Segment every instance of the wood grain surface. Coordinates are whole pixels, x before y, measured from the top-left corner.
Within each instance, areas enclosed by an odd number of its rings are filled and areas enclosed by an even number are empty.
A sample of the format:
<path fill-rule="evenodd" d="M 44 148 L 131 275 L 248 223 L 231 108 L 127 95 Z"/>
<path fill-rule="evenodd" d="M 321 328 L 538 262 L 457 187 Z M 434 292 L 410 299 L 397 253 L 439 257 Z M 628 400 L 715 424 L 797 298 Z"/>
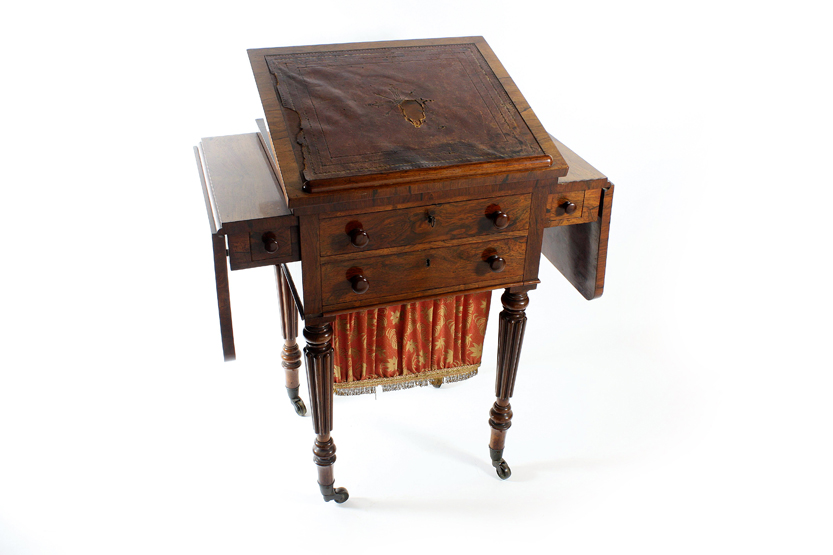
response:
<path fill-rule="evenodd" d="M 546 227 L 564 225 L 568 225 L 591 221 L 597 218 L 601 195 L 601 189 L 592 189 L 585 191 L 574 191 L 549 195 L 547 202 L 547 216 Z M 574 203 L 577 210 L 572 214 L 567 214 L 563 204 L 568 201 Z"/>
<path fill-rule="evenodd" d="M 487 285 L 519 282 L 523 280 L 526 240 L 525 235 L 518 237 L 460 244 L 429 249 L 421 248 L 400 252 L 351 258 L 346 256 L 325 258 L 321 264 L 323 305 L 329 310 L 351 306 L 360 306 L 376 299 L 397 296 L 404 299 L 421 292 L 455 286 L 480 287 Z M 369 281 L 369 290 L 361 295 L 354 294 L 349 279 L 356 274 L 362 274 Z M 491 270 L 487 261 L 494 253 L 504 258 L 507 264 L 502 272 L 496 273 Z"/>
<path fill-rule="evenodd" d="M 599 297 L 603 294 L 611 210 L 614 188 L 612 184 L 602 191 L 602 204 L 597 218 L 592 221 L 575 225 L 566 225 L 544 229 L 543 254 L 586 299 L 591 300 Z"/>
<path fill-rule="evenodd" d="M 318 215 L 300 216 L 300 228 L 302 275 L 305 314 L 305 318 L 308 324 L 315 323 L 314 318 L 321 316 L 323 303 L 321 289 L 322 273 L 320 258 L 319 221 Z"/>
<path fill-rule="evenodd" d="M 228 279 L 228 270 L 226 258 L 226 240 L 224 236 L 217 234 L 212 234 L 212 241 L 215 277 L 222 344 L 225 361 L 235 360 L 235 351 Z"/>
<path fill-rule="evenodd" d="M 551 138 L 561 152 L 569 166 L 567 174 L 559 179 L 559 185 L 565 185 L 575 183 L 581 183 L 585 185 L 585 189 L 601 188 L 606 186 L 609 182 L 607 177 L 594 167 L 561 142 L 550 135 Z M 566 190 L 575 190 L 567 188 Z"/>
<path fill-rule="evenodd" d="M 553 138 L 569 165 L 570 170 L 559 185 L 575 193 L 553 192 L 548 199 L 548 228 L 544 230 L 542 253 L 586 299 L 591 300 L 603 295 L 608 241 L 614 187 L 603 174 L 562 143 Z M 581 218 L 575 218 L 560 214 L 557 209 L 564 199 L 578 199 L 580 194 L 584 194 Z"/>
<path fill-rule="evenodd" d="M 268 155 L 264 150 L 256 132 L 248 134 L 203 138 L 200 145 L 200 152 L 205 170 L 205 177 L 215 205 L 219 221 L 218 230 L 230 223 L 291 215 L 277 179 L 271 168 Z"/>
<path fill-rule="evenodd" d="M 421 244 L 487 235 L 498 235 L 513 231 L 526 230 L 528 225 L 530 199 L 528 195 L 515 195 L 444 204 L 436 204 L 405 209 L 382 211 L 326 218 L 321 220 L 321 256 L 372 251 L 382 248 Z M 352 245 L 347 231 L 358 224 L 367 232 L 369 239 L 367 246 L 359 248 Z M 509 215 L 509 224 L 504 228 L 499 230 L 491 216 L 499 210 Z"/>

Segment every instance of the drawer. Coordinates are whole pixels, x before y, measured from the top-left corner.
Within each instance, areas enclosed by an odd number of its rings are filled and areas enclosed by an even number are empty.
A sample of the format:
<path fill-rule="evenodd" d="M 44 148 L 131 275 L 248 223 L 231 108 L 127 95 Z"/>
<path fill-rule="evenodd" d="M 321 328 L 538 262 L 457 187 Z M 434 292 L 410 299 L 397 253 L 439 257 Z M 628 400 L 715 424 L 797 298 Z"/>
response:
<path fill-rule="evenodd" d="M 268 228 L 263 230 L 229 234 L 228 240 L 229 250 L 229 259 L 232 270 L 282 263 L 299 260 L 299 231 L 297 226 L 277 225 L 273 228 Z"/>
<path fill-rule="evenodd" d="M 438 241 L 445 241 L 476 236 L 485 236 L 527 230 L 529 221 L 530 195 L 516 195 L 461 202 L 449 203 L 326 218 L 321 220 L 320 239 L 321 256 L 366 252 L 385 248 L 422 244 Z"/>
<path fill-rule="evenodd" d="M 291 228 L 285 228 L 283 229 L 268 230 L 261 232 L 251 231 L 249 236 L 252 260 L 254 261 L 285 257 L 290 255 L 292 251 Z"/>
<path fill-rule="evenodd" d="M 593 190 L 557 193 L 549 195 L 547 206 L 546 227 L 594 221 L 597 217 L 600 200 L 601 189 L 591 189 Z"/>
<path fill-rule="evenodd" d="M 408 249 L 376 256 L 370 254 L 358 257 L 340 256 L 322 259 L 321 270 L 323 304 L 325 309 L 348 308 L 377 303 L 383 300 L 401 300 L 426 294 L 434 290 L 460 290 L 461 286 L 482 287 L 520 282 L 523 278 L 527 236 L 480 241 L 428 249 Z M 502 270 L 500 261 L 493 257 L 500 257 L 503 261 Z"/>

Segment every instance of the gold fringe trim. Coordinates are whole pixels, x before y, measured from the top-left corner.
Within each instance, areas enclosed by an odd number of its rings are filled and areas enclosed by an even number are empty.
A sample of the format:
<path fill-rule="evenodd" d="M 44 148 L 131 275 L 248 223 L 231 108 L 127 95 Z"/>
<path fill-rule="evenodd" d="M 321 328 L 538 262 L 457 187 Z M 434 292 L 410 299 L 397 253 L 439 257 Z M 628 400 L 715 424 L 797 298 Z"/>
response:
<path fill-rule="evenodd" d="M 385 378 L 379 378 L 350 382 L 334 384 L 334 394 L 342 396 L 349 396 L 365 394 L 374 394 L 377 386 L 381 385 L 384 392 L 427 386 L 433 381 L 442 379 L 442 383 L 452 383 L 462 381 L 477 375 L 479 364 L 451 368 L 432 370 L 419 373 Z"/>

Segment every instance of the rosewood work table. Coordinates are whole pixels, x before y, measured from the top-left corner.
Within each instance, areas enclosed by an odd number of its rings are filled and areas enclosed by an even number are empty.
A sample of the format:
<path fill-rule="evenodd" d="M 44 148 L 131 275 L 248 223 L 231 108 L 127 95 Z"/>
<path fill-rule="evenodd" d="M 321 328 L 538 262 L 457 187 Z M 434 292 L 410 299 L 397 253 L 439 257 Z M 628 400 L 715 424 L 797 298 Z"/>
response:
<path fill-rule="evenodd" d="M 347 490 L 334 487 L 333 388 L 358 386 L 364 375 L 347 384 L 334 372 L 334 321 L 374 309 L 414 306 L 452 298 L 472 303 L 471 296 L 502 288 L 495 400 L 490 411 L 490 457 L 500 479 L 511 474 L 502 452 L 513 414 L 510 407 L 526 322 L 527 292 L 537 287 L 540 257 L 544 254 L 587 300 L 602 295 L 613 187 L 606 177 L 548 134 L 482 37 L 249 50 L 249 56 L 265 115 L 256 133 L 202 139 L 195 148 L 212 235 L 222 343 L 226 361 L 235 357 L 227 271 L 274 265 L 281 307 L 283 338 L 282 360 L 289 397 L 299 415 L 307 412 L 298 392 L 302 353 L 296 342 L 299 316 L 304 320 L 305 358 L 315 439 L 313 450 L 321 493 L 327 501 L 345 502 Z M 431 367 L 424 376 L 436 387 L 453 375 L 453 369 Z M 301 261 L 302 295 L 298 291 L 285 263 Z M 418 370 L 403 368 L 409 379 L 419 379 Z M 418 352 L 413 361 L 430 359 Z M 488 296 L 480 305 L 488 310 Z"/>

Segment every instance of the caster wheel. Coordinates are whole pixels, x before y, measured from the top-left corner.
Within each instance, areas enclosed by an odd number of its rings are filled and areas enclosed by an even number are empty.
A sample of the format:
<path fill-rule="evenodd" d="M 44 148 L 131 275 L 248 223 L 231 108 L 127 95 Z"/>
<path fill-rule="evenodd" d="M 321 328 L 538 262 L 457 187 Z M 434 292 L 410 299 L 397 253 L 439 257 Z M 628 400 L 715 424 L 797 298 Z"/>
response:
<path fill-rule="evenodd" d="M 290 400 L 296 413 L 300 416 L 305 416 L 307 412 L 306 406 L 303 401 L 299 395 L 299 388 L 287 388 L 287 393 Z"/>
<path fill-rule="evenodd" d="M 504 480 L 508 479 L 511 475 L 511 470 L 505 460 L 501 459 L 495 467 L 497 475 L 500 479 Z"/>
<path fill-rule="evenodd" d="M 349 494 L 346 488 L 340 487 L 335 489 L 332 484 L 325 486 L 321 486 L 319 483 L 320 490 L 325 502 L 328 502 L 332 500 L 339 504 L 343 503 L 349 499 Z"/>
<path fill-rule="evenodd" d="M 300 416 L 305 416 L 307 412 L 306 406 L 301 398 L 292 399 L 292 403 L 294 407 L 296 414 Z"/>
<path fill-rule="evenodd" d="M 492 464 L 495 469 L 497 474 L 500 479 L 505 480 L 511 476 L 511 469 L 501 455 L 504 453 L 502 448 L 498 450 L 490 448 L 490 456 Z"/>
<path fill-rule="evenodd" d="M 340 488 L 335 488 L 335 492 L 333 498 L 335 502 L 340 504 L 343 503 L 349 499 L 349 494 L 346 488 L 338 487 Z"/>

